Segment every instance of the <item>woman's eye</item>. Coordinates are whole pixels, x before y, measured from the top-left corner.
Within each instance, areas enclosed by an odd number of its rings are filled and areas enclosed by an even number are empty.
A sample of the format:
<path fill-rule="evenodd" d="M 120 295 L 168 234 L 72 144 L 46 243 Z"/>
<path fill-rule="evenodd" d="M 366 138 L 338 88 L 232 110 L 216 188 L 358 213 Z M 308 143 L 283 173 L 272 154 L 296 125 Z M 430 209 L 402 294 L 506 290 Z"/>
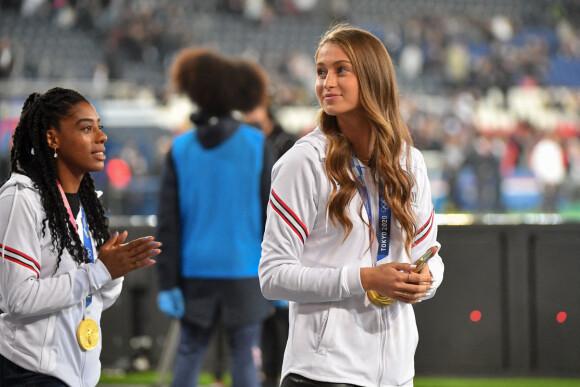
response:
<path fill-rule="evenodd" d="M 349 70 L 345 67 L 339 67 L 338 69 L 338 73 L 341 73 L 347 71 Z"/>
<path fill-rule="evenodd" d="M 90 131 L 92 130 L 92 126 L 87 126 L 81 129 L 85 131 Z"/>
<path fill-rule="evenodd" d="M 317 74 L 319 77 L 324 76 L 325 72 L 324 70 L 317 70 Z"/>

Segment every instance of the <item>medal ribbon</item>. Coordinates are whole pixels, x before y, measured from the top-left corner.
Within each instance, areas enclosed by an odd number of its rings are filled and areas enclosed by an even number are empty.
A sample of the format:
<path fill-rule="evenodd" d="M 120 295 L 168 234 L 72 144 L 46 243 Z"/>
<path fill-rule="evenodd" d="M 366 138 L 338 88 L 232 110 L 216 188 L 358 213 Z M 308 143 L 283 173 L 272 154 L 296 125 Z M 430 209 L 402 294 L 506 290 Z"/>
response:
<path fill-rule="evenodd" d="M 61 184 L 57 178 L 57 185 L 64 203 L 66 209 L 69 216 L 69 220 L 73 226 L 75 230 L 78 234 L 77 224 L 76 223 L 75 217 L 72 212 L 72 210 L 69 203 Z"/>
<path fill-rule="evenodd" d="M 91 262 L 94 262 L 94 255 L 92 242 L 89 231 L 88 224 L 84 211 L 81 204 L 80 208 L 82 217 L 83 233 L 83 244 L 90 258 Z M 76 232 L 78 233 L 78 230 L 75 218 L 65 193 L 60 182 L 59 182 L 57 178 L 57 184 L 66 209 L 69 216 L 69 220 L 73 226 Z M 86 299 L 86 308 L 90 305 L 92 301 L 92 294 L 89 294 Z"/>
<path fill-rule="evenodd" d="M 390 237 L 390 227 L 391 211 L 386 201 L 384 193 L 384 184 L 379 181 L 379 214 L 377 235 L 379 246 L 377 256 L 377 263 L 389 255 Z M 371 228 L 373 224 L 371 204 L 363 173 L 362 168 L 358 159 L 354 158 L 353 166 L 354 166 L 355 173 L 362 185 L 362 189 L 359 188 L 359 192 L 364 199 L 364 206 L 368 216 Z"/>
<path fill-rule="evenodd" d="M 90 256 L 91 263 L 94 263 L 94 255 L 93 246 L 89 231 L 88 224 L 84 210 L 81 204 L 80 208 L 82 217 L 83 232 L 83 236 L 84 246 L 87 251 L 89 258 Z M 92 294 L 88 294 L 86 301 L 86 308 L 90 305 L 92 301 Z"/>

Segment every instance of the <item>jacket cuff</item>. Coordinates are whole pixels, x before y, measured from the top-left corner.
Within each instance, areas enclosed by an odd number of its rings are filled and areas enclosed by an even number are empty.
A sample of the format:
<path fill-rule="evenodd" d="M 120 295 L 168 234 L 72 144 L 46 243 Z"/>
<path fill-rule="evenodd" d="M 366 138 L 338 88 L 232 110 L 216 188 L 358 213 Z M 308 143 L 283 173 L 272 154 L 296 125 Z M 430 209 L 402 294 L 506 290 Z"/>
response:
<path fill-rule="evenodd" d="M 89 264 L 90 266 L 88 272 L 90 288 L 91 292 L 94 292 L 98 290 L 104 285 L 112 280 L 111 276 L 103 262 L 97 259 L 93 264 Z"/>
<path fill-rule="evenodd" d="M 360 276 L 360 267 L 344 267 L 344 273 L 345 285 L 347 289 L 351 296 L 358 295 L 366 293 L 363 287 Z"/>

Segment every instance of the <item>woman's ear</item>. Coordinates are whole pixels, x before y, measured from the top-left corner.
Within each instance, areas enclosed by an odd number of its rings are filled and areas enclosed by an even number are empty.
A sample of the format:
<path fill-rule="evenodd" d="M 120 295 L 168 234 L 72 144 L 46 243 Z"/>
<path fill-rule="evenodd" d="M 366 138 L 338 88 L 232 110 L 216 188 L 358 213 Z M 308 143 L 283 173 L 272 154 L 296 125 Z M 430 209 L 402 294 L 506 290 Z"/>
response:
<path fill-rule="evenodd" d="M 52 128 L 51 128 L 46 132 L 47 138 L 47 143 L 49 147 L 54 149 L 58 148 L 58 137 L 56 129 Z"/>

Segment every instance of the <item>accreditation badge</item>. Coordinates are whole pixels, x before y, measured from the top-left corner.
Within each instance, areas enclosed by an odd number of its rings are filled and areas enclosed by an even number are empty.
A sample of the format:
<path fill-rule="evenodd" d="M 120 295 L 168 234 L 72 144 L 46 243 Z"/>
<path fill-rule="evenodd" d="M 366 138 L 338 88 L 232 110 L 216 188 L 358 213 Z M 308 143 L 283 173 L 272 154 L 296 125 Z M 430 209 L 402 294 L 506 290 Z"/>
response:
<path fill-rule="evenodd" d="M 77 340 L 81 348 L 87 351 L 93 350 L 97 345 L 99 341 L 99 330 L 98 326 L 94 320 L 89 318 L 82 320 L 77 329 Z"/>

